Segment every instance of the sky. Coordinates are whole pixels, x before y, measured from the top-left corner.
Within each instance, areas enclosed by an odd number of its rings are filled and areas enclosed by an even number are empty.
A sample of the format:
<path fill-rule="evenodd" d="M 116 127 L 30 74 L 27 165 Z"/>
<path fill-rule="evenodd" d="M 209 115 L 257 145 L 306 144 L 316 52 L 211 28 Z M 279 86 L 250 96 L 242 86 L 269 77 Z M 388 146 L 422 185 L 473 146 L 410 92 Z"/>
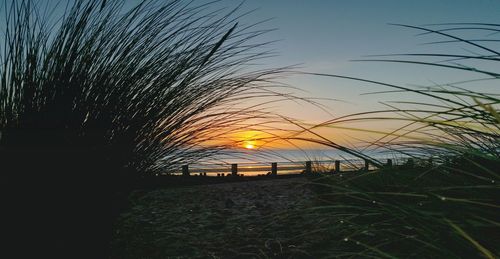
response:
<path fill-rule="evenodd" d="M 419 66 L 371 62 L 354 62 L 350 60 L 361 59 L 367 55 L 400 53 L 457 52 L 463 51 L 462 46 L 451 46 L 422 45 L 424 43 L 445 39 L 433 36 L 417 36 L 418 31 L 389 24 L 421 25 L 438 23 L 467 22 L 500 23 L 500 0 L 421 0 L 417 1 L 403 0 L 311 0 L 307 1 L 293 0 L 247 0 L 242 9 L 256 9 L 251 16 L 243 18 L 250 22 L 273 18 L 264 25 L 277 30 L 265 36 L 270 40 L 275 39 L 280 40 L 272 46 L 279 55 L 267 61 L 269 65 L 284 66 L 292 64 L 300 64 L 300 70 L 321 73 L 327 73 L 357 77 L 407 85 L 428 85 L 434 83 L 446 83 L 476 75 L 459 75 L 454 71 Z M 389 100 L 393 97 L 401 98 L 401 96 L 366 95 L 361 94 L 380 90 L 380 87 L 330 78 L 296 75 L 283 81 L 308 91 L 309 96 L 339 99 L 347 102 L 327 102 L 335 116 L 360 111 L 375 109 L 379 100 Z M 312 112 L 309 107 L 295 107 L 291 105 L 282 107 L 294 115 L 312 121 L 321 121 L 326 115 L 321 112 Z"/>
<path fill-rule="evenodd" d="M 461 44 L 428 45 L 424 43 L 445 39 L 431 35 L 419 35 L 420 31 L 393 25 L 400 24 L 419 26 L 429 24 L 461 22 L 500 23 L 500 0 L 306 0 L 247 0 L 243 2 L 235 0 L 222 0 L 212 4 L 216 8 L 220 7 L 229 10 L 242 3 L 239 13 L 252 12 L 240 18 L 239 22 L 240 26 L 270 19 L 258 27 L 265 29 L 276 29 L 261 37 L 262 41 L 277 41 L 268 47 L 277 54 L 273 57 L 262 61 L 262 67 L 278 67 L 296 65 L 300 71 L 341 75 L 367 79 L 413 87 L 447 83 L 479 77 L 475 74 L 423 66 L 373 62 L 358 62 L 353 60 L 366 58 L 367 55 L 402 53 L 465 53 L 478 50 Z M 367 93 L 390 90 L 381 86 L 334 78 L 295 74 L 279 81 L 301 89 L 295 94 L 306 97 L 329 99 L 320 101 L 328 108 L 328 112 L 306 103 L 280 103 L 270 109 L 276 112 L 309 123 L 317 123 L 343 115 L 383 108 L 380 101 L 427 101 L 406 93 L 367 95 Z M 499 89 L 489 82 L 474 85 L 485 91 L 499 93 Z M 499 35 L 484 33 L 476 37 L 499 39 Z M 133 5 L 140 0 L 126 0 L 126 8 Z M 211 0 L 194 0 L 193 5 L 209 2 Z M 491 70 L 500 71 L 498 66 L 487 64 Z M 379 124 L 381 128 L 390 126 Z"/>
<path fill-rule="evenodd" d="M 358 62 L 353 60 L 366 58 L 367 55 L 403 53 L 466 53 L 479 51 L 473 47 L 457 44 L 426 45 L 430 42 L 446 40 L 446 38 L 433 35 L 419 35 L 421 31 L 390 24 L 401 24 L 417 26 L 444 23 L 500 23 L 500 0 L 421 0 L 417 1 L 403 0 L 310 0 L 306 1 L 294 0 L 248 0 L 243 3 L 242 11 L 254 10 L 251 14 L 241 18 L 239 23 L 248 24 L 270 19 L 260 27 L 277 29 L 264 36 L 262 40 L 277 41 L 270 46 L 277 55 L 265 61 L 264 65 L 270 67 L 298 65 L 300 71 L 333 74 L 368 79 L 410 87 L 429 86 L 457 82 L 463 80 L 482 78 L 484 76 L 473 73 L 440 68 L 415 65 L 374 62 Z M 279 104 L 273 107 L 274 111 L 312 124 L 319 123 L 342 115 L 387 108 L 380 102 L 403 101 L 433 102 L 420 96 L 404 93 L 367 95 L 367 93 L 391 90 L 383 86 L 327 77 L 309 76 L 297 74 L 290 76 L 280 81 L 305 91 L 296 93 L 302 96 L 334 99 L 321 101 L 328 109 L 328 113 L 309 104 L 292 102 Z M 355 132 L 328 129 L 316 130 L 327 137 L 343 144 L 352 143 L 354 139 L 373 140 L 376 136 Z M 399 123 L 387 121 L 383 123 L 359 124 L 352 126 L 374 130 L 388 131 L 398 127 Z M 475 90 L 500 94 L 497 85 L 490 82 L 476 83 L 472 86 Z M 469 37 L 499 39 L 499 35 L 482 32 L 477 35 L 469 31 L 460 31 L 461 35 Z M 238 1 L 220 1 L 219 6 L 235 6 Z M 500 66 L 494 64 L 481 64 L 494 71 L 500 71 Z"/>

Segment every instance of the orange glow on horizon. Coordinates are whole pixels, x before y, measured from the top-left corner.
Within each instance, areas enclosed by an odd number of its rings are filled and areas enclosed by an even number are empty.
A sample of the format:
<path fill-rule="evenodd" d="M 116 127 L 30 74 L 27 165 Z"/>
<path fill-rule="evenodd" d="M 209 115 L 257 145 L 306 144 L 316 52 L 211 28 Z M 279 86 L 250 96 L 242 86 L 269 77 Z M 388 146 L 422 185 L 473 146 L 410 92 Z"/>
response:
<path fill-rule="evenodd" d="M 311 132 L 301 132 L 300 134 L 294 135 L 289 132 L 276 130 L 277 131 L 261 131 L 254 129 L 246 130 L 244 129 L 232 132 L 217 139 L 213 139 L 209 142 L 203 143 L 209 146 L 210 144 L 217 145 L 224 145 L 230 149 L 243 150 L 254 152 L 271 149 L 275 150 L 284 149 L 286 150 L 297 149 L 309 150 L 334 148 L 333 145 L 340 145 L 353 148 L 363 148 L 369 143 L 386 135 L 386 128 L 392 129 L 399 125 L 397 123 L 385 122 L 383 124 L 379 122 L 364 122 L 362 123 L 348 123 L 327 125 L 312 129 Z M 288 139 L 287 136 L 293 136 Z M 311 123 L 309 126 L 315 125 Z"/>

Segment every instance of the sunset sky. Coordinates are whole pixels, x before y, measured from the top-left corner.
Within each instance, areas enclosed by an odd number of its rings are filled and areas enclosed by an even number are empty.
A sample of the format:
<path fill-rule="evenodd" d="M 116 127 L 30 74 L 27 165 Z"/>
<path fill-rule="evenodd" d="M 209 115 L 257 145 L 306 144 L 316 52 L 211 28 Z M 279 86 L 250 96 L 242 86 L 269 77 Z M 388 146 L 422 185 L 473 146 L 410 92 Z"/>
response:
<path fill-rule="evenodd" d="M 241 5 L 240 12 L 254 11 L 240 19 L 240 26 L 259 22 L 270 18 L 272 19 L 258 26 L 264 29 L 277 29 L 261 37 L 262 41 L 278 41 L 269 46 L 277 55 L 262 61 L 262 67 L 277 67 L 297 65 L 299 71 L 334 74 L 362 78 L 407 86 L 429 86 L 482 77 L 473 73 L 452 71 L 451 69 L 390 63 L 370 62 L 355 62 L 351 60 L 364 59 L 368 55 L 402 53 L 465 53 L 479 50 L 459 44 L 426 45 L 425 43 L 446 40 L 446 38 L 430 35 L 418 35 L 421 31 L 390 25 L 391 23 L 420 26 L 428 24 L 477 22 L 486 23 L 500 23 L 500 0 L 422 0 L 416 1 L 400 0 L 247 0 Z M 298 95 L 307 97 L 333 99 L 319 101 L 328 107 L 329 113 L 306 103 L 279 103 L 270 108 L 276 112 L 293 117 L 307 123 L 319 123 L 343 115 L 383 108 L 379 101 L 427 101 L 406 93 L 365 95 L 367 93 L 390 90 L 381 86 L 340 79 L 296 74 L 279 81 L 304 90 L 294 92 Z M 215 3 L 215 7 L 225 8 L 229 11 L 242 2 L 229 0 L 223 0 Z M 499 35 L 488 32 L 470 35 L 462 31 L 460 35 L 466 35 L 472 37 L 498 39 Z M 499 93 L 490 82 L 485 82 L 474 85 L 486 91 Z M 376 129 L 390 129 L 391 123 L 367 126 Z M 140 1 L 130 0 L 126 2 L 125 9 Z M 205 0 L 194 0 L 193 5 L 209 2 Z M 53 14 L 62 13 L 62 8 L 56 8 Z M 331 138 L 337 133 L 328 133 Z M 245 143 L 248 147 L 253 143 Z"/>
<path fill-rule="evenodd" d="M 400 53 L 463 52 L 462 47 L 467 47 L 467 51 L 478 51 L 470 47 L 458 44 L 438 45 L 423 45 L 423 43 L 447 39 L 443 37 L 429 36 L 417 36 L 420 31 L 389 25 L 393 23 L 419 26 L 427 24 L 462 22 L 500 23 L 500 1 L 490 0 L 465 1 L 461 0 L 447 0 L 437 1 L 429 0 L 411 1 L 389 0 L 370 1 L 366 0 L 334 1 L 312 0 L 308 1 L 292 0 L 253 0 L 244 2 L 244 9 L 259 8 L 249 17 L 245 17 L 250 21 L 258 21 L 267 18 L 274 18 L 265 25 L 278 30 L 266 35 L 267 38 L 281 40 L 273 45 L 279 56 L 268 60 L 269 64 L 280 66 L 299 63 L 303 71 L 326 73 L 366 78 L 391 83 L 429 85 L 436 83 L 447 83 L 478 76 L 470 73 L 457 73 L 448 69 L 425 68 L 421 66 L 371 62 L 353 62 L 349 60 L 360 59 L 367 55 Z M 345 80 L 307 76 L 293 76 L 284 81 L 307 91 L 309 96 L 334 98 L 346 101 L 350 103 L 329 102 L 332 112 L 337 115 L 372 109 L 380 99 L 386 101 L 402 96 L 380 95 L 361 96 L 359 94 L 381 90 L 389 90 L 374 85 L 358 84 Z M 323 119 L 324 114 L 312 111 L 304 107 L 297 109 L 287 106 L 285 110 L 293 110 L 295 114 L 305 119 L 314 121 Z M 489 35 L 489 37 L 498 39 L 498 35 Z"/>
<path fill-rule="evenodd" d="M 268 40 L 280 40 L 271 46 L 277 52 L 277 56 L 265 61 L 267 66 L 282 66 L 298 64 L 301 71 L 333 74 L 357 77 L 406 86 L 429 86 L 485 77 L 478 74 L 441 68 L 402 64 L 371 62 L 353 62 L 352 60 L 366 58 L 367 55 L 402 53 L 452 53 L 457 54 L 479 51 L 463 44 L 452 44 L 428 45 L 424 43 L 447 40 L 447 38 L 434 35 L 418 35 L 421 31 L 395 26 L 389 24 L 400 24 L 420 26 L 428 24 L 447 23 L 500 23 L 500 1 L 488 0 L 469 1 L 453 0 L 433 1 L 429 0 L 413 1 L 385 0 L 376 1 L 360 0 L 345 1 L 253 0 L 245 2 L 242 9 L 247 10 L 257 9 L 242 21 L 250 23 L 272 18 L 261 27 L 277 29 L 264 37 Z M 391 90 L 381 86 L 340 79 L 313 76 L 293 75 L 281 81 L 308 91 L 299 95 L 336 99 L 340 101 L 323 101 L 330 109 L 330 115 L 311 105 L 291 103 L 277 105 L 275 110 L 307 122 L 317 123 L 342 115 L 383 108 L 379 101 L 402 101 L 406 100 L 427 102 L 424 98 L 406 93 L 367 95 L 362 94 L 373 92 Z M 500 39 L 498 35 L 490 32 L 472 33 L 468 31 L 458 31 L 458 35 L 474 38 Z M 498 88 L 489 81 L 482 83 L 475 83 L 473 87 L 488 92 L 498 93 Z M 388 122 L 361 126 L 384 130 L 391 128 L 392 124 Z M 479 64 L 487 69 L 499 71 L 498 64 Z M 337 133 L 330 130 L 322 130 L 330 137 L 340 139 Z M 359 137 L 362 133 L 356 132 L 343 137 L 355 136 Z"/>

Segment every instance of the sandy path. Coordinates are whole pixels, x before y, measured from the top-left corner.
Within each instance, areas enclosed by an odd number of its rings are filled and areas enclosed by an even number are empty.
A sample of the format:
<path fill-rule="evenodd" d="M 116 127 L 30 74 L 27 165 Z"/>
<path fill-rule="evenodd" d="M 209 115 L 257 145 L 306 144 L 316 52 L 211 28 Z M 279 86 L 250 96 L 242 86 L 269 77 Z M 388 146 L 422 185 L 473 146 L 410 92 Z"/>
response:
<path fill-rule="evenodd" d="M 281 255 L 285 257 L 295 254 L 302 254 L 302 247 L 307 244 L 296 238 L 308 224 L 315 224 L 301 217 L 299 212 L 312 201 L 313 194 L 307 186 L 307 177 L 300 178 L 229 183 L 157 190 L 142 194 L 137 194 L 132 199 L 133 206 L 128 212 L 123 214 L 117 226 L 112 247 L 112 258 L 138 258 L 195 257 L 235 258 L 244 255 L 251 257 L 269 256 L 274 257 Z"/>

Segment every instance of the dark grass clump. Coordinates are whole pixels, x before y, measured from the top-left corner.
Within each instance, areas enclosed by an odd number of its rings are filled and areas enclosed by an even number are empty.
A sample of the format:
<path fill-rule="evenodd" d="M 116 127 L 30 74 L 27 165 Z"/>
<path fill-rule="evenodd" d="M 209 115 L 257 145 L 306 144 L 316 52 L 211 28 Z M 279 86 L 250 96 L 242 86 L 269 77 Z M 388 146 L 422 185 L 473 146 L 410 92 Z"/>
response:
<path fill-rule="evenodd" d="M 317 75 L 349 79 L 391 87 L 391 91 L 408 95 L 415 94 L 427 98 L 425 102 L 400 102 L 386 103 L 388 110 L 363 113 L 333 120 L 318 126 L 337 127 L 343 122 L 360 121 L 402 121 L 401 127 L 386 133 L 360 129 L 383 135 L 368 145 L 400 154 L 410 159 L 400 167 L 383 169 L 372 173 L 348 173 L 316 179 L 316 187 L 321 199 L 310 213 L 327 223 L 316 226 L 321 237 L 317 252 L 322 246 L 328 249 L 318 252 L 318 256 L 346 257 L 405 258 L 497 258 L 500 254 L 499 246 L 500 184 L 500 124 L 498 91 L 488 92 L 473 87 L 477 84 L 498 84 L 500 73 L 497 69 L 500 59 L 497 37 L 500 25 L 494 24 L 445 24 L 438 27 L 409 27 L 423 31 L 424 35 L 432 34 L 445 38 L 432 44 L 459 44 L 472 49 L 460 54 L 441 53 L 405 54 L 400 56 L 412 57 L 416 60 L 386 59 L 379 59 L 375 61 L 397 62 L 430 66 L 436 69 L 451 69 L 471 74 L 471 80 L 428 87 L 414 88 L 357 78 L 322 74 Z M 469 40 L 466 36 L 456 36 L 462 32 L 487 32 L 490 38 Z"/>
<path fill-rule="evenodd" d="M 256 39 L 267 31 L 237 24 L 235 11 L 216 10 L 209 4 L 195 5 L 178 1 L 144 1 L 129 9 L 123 8 L 125 1 L 72 1 L 65 7 L 27 0 L 6 2 L 3 7 L 5 23 L 0 50 L 0 166 L 10 201 L 5 212 L 13 222 L 10 226 L 11 241 L 38 253 L 38 257 L 97 258 L 104 256 L 111 231 L 111 223 L 119 210 L 126 195 L 140 177 L 174 170 L 181 164 L 212 156 L 228 146 L 216 145 L 218 139 L 234 130 L 245 126 L 248 120 L 266 120 L 271 116 L 254 103 L 248 107 L 239 103 L 244 99 L 291 98 L 280 94 L 268 83 L 279 70 L 252 70 L 252 62 L 270 55 Z M 58 8 L 66 10 L 60 17 L 56 16 Z M 28 251 L 21 248 L 17 252 L 21 254 Z M 46 14 L 56 10 L 52 16 Z"/>
<path fill-rule="evenodd" d="M 313 228 L 318 232 L 315 243 L 318 256 L 350 257 L 355 256 L 383 258 L 387 257 L 400 258 L 479 258 L 484 257 L 494 258 L 498 253 L 498 226 L 496 220 L 500 207 L 496 198 L 498 194 L 498 185 L 455 172 L 448 173 L 441 170 L 432 170 L 423 175 L 420 169 L 393 168 L 371 173 L 349 173 L 316 179 L 314 185 L 320 201 L 306 213 L 322 222 Z M 329 248 L 321 250 L 321 246 Z"/>

